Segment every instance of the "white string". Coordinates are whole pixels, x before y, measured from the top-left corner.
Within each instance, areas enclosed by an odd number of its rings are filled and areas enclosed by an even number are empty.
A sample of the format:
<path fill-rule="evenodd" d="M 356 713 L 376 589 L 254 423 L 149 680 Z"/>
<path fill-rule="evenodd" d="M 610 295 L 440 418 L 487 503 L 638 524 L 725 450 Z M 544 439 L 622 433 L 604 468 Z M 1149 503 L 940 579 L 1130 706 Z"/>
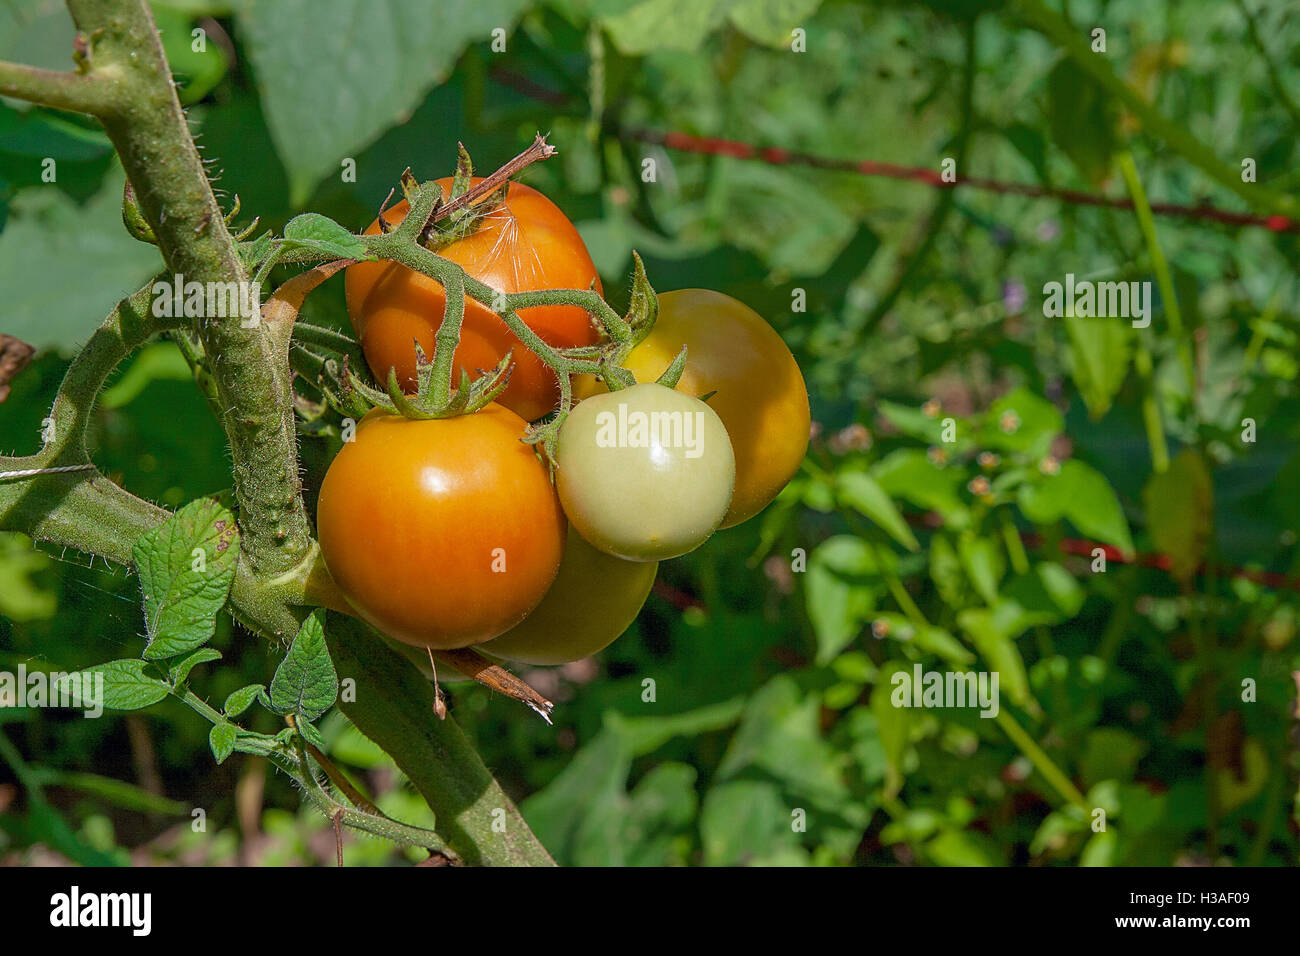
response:
<path fill-rule="evenodd" d="M 49 468 L 37 468 L 13 471 L 0 472 L 0 480 L 15 478 L 21 478 L 34 476 L 42 474 L 91 470 L 95 468 L 94 464 L 89 463 L 77 465 L 61 466 Z"/>

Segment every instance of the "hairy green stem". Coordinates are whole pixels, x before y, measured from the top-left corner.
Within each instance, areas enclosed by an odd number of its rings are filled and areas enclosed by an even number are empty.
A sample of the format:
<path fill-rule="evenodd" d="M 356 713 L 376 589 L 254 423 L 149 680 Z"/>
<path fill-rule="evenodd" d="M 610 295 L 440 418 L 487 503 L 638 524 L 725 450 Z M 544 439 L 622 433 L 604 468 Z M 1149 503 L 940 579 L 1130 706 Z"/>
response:
<path fill-rule="evenodd" d="M 68 0 L 69 11 L 88 45 L 86 77 L 107 91 L 93 111 L 110 137 L 131 182 L 142 215 L 155 236 L 169 272 L 186 282 L 247 283 L 249 278 L 208 181 L 177 96 L 149 6 L 145 0 Z M 231 448 L 236 496 L 240 504 L 241 546 L 254 572 L 276 575 L 297 565 L 310 548 L 310 531 L 300 492 L 287 351 L 255 316 L 206 316 L 194 317 L 221 405 L 227 411 L 222 420 Z"/>

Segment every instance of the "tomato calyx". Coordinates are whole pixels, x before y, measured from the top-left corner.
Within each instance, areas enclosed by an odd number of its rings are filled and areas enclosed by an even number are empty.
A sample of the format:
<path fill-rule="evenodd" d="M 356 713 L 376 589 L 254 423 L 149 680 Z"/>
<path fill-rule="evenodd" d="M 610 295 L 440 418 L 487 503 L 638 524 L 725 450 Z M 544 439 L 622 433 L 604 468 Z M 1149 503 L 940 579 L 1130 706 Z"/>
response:
<path fill-rule="evenodd" d="M 390 369 L 385 392 L 372 388 L 355 375 L 351 375 L 351 386 L 373 405 L 413 420 L 443 419 L 476 412 L 492 402 L 508 386 L 511 369 L 511 353 L 507 353 L 495 367 L 473 379 L 463 369 L 458 385 L 453 389 L 442 378 L 450 370 L 441 368 L 441 363 L 429 360 L 417 340 L 414 345 L 416 355 L 417 389 L 412 395 L 405 393 L 394 369 Z"/>
<path fill-rule="evenodd" d="M 649 282 L 643 262 L 639 254 L 633 251 L 634 271 L 628 312 L 625 319 L 632 331 L 630 346 L 627 351 L 632 347 L 641 343 L 653 330 L 659 311 L 658 295 Z"/>

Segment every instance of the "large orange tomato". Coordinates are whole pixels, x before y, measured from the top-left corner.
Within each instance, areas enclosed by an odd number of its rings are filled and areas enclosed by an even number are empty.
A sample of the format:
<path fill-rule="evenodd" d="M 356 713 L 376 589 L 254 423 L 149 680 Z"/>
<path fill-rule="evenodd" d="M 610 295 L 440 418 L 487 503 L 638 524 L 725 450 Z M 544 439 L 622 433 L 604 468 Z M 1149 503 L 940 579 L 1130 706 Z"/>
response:
<path fill-rule="evenodd" d="M 688 362 L 675 390 L 697 397 L 714 393 L 707 401 L 727 429 L 735 458 L 735 485 L 731 505 L 720 527 L 727 528 L 746 520 L 766 506 L 792 478 L 802 462 L 809 441 L 810 411 L 805 383 L 794 357 L 777 332 L 757 313 L 731 296 L 709 290 L 689 289 L 660 293 L 658 318 L 649 336 L 632 350 L 624 365 L 642 382 L 653 382 L 686 345 Z M 595 379 L 585 376 L 575 380 L 575 394 L 584 397 L 605 390 Z"/>
<path fill-rule="evenodd" d="M 504 203 L 485 218 L 476 232 L 437 249 L 438 254 L 461 265 L 468 275 L 505 294 L 552 288 L 601 289 L 597 272 L 577 230 L 558 208 L 538 191 L 519 183 L 511 183 Z M 346 269 L 347 308 L 372 371 L 382 383 L 393 367 L 404 389 L 415 389 L 415 340 L 428 356 L 434 356 L 435 335 L 444 316 L 446 292 L 438 282 L 395 262 L 361 262 Z M 513 334 L 501 319 L 486 307 L 467 297 L 461 337 L 453 365 L 453 382 L 458 381 L 462 368 L 474 377 L 478 370 L 492 369 L 507 352 L 513 352 L 514 367 L 509 384 L 497 401 L 529 421 L 542 417 L 555 409 L 560 395 L 554 373 Z M 520 318 L 550 346 L 565 348 L 597 344 L 598 334 L 585 310 L 574 306 L 540 306 L 519 311 Z M 384 212 L 385 219 L 396 226 L 409 210 L 404 200 Z M 449 197 L 451 178 L 436 181 Z M 365 232 L 373 235 L 381 231 L 377 220 Z"/>
<path fill-rule="evenodd" d="M 557 575 L 567 527 L 547 471 L 532 449 L 519 441 L 527 425 L 518 415 L 493 403 L 473 414 L 438 420 L 410 420 L 381 409 L 372 410 L 357 425 L 354 441 L 347 442 L 331 464 L 320 489 L 317 520 L 321 553 L 339 589 L 359 616 L 393 638 L 413 645 L 444 649 L 463 647 L 495 638 L 521 622 L 542 600 Z"/>

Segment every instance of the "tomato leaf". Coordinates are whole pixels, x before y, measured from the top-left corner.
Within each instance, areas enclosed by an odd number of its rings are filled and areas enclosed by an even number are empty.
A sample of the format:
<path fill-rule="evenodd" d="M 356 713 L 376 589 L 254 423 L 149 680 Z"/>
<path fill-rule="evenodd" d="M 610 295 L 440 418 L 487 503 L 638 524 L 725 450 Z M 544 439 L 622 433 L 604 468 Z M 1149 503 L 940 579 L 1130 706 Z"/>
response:
<path fill-rule="evenodd" d="M 142 656 L 148 660 L 159 660 L 183 654 L 204 644 L 214 634 L 217 614 L 226 601 L 235 574 L 239 548 L 239 534 L 233 515 L 212 499 L 202 498 L 185 506 L 160 525 L 139 536 L 132 553 L 140 577 L 148 643 Z"/>
<path fill-rule="evenodd" d="M 265 695 L 265 687 L 260 684 L 252 684 L 236 690 L 227 697 L 223 706 L 223 711 L 227 717 L 237 717 L 246 711 L 254 701 Z"/>
<path fill-rule="evenodd" d="M 124 659 L 106 663 L 66 676 L 59 681 L 61 694 L 66 685 L 75 701 L 75 706 L 100 705 L 106 709 L 128 711 L 143 709 L 167 697 L 172 689 L 167 682 L 153 675 L 149 662 L 137 659 Z"/>
<path fill-rule="evenodd" d="M 223 722 L 213 725 L 209 734 L 209 747 L 218 765 L 222 763 L 234 752 L 238 733 L 236 728 L 231 724 Z"/>
<path fill-rule="evenodd" d="M 269 690 L 269 698 L 272 709 L 281 714 L 296 714 L 308 721 L 315 720 L 333 704 L 338 695 L 338 681 L 325 639 L 323 623 L 324 613 L 318 608 L 304 621 L 289 650 L 273 677 Z"/>
<path fill-rule="evenodd" d="M 368 258 L 363 240 L 330 218 L 316 213 L 305 213 L 291 219 L 285 226 L 282 248 L 288 250 L 299 248 L 316 250 L 338 258 L 355 259 Z"/>
<path fill-rule="evenodd" d="M 221 653 L 214 648 L 204 647 L 198 649 L 170 667 L 169 676 L 173 687 L 178 686 L 186 680 L 195 666 L 221 658 Z"/>

